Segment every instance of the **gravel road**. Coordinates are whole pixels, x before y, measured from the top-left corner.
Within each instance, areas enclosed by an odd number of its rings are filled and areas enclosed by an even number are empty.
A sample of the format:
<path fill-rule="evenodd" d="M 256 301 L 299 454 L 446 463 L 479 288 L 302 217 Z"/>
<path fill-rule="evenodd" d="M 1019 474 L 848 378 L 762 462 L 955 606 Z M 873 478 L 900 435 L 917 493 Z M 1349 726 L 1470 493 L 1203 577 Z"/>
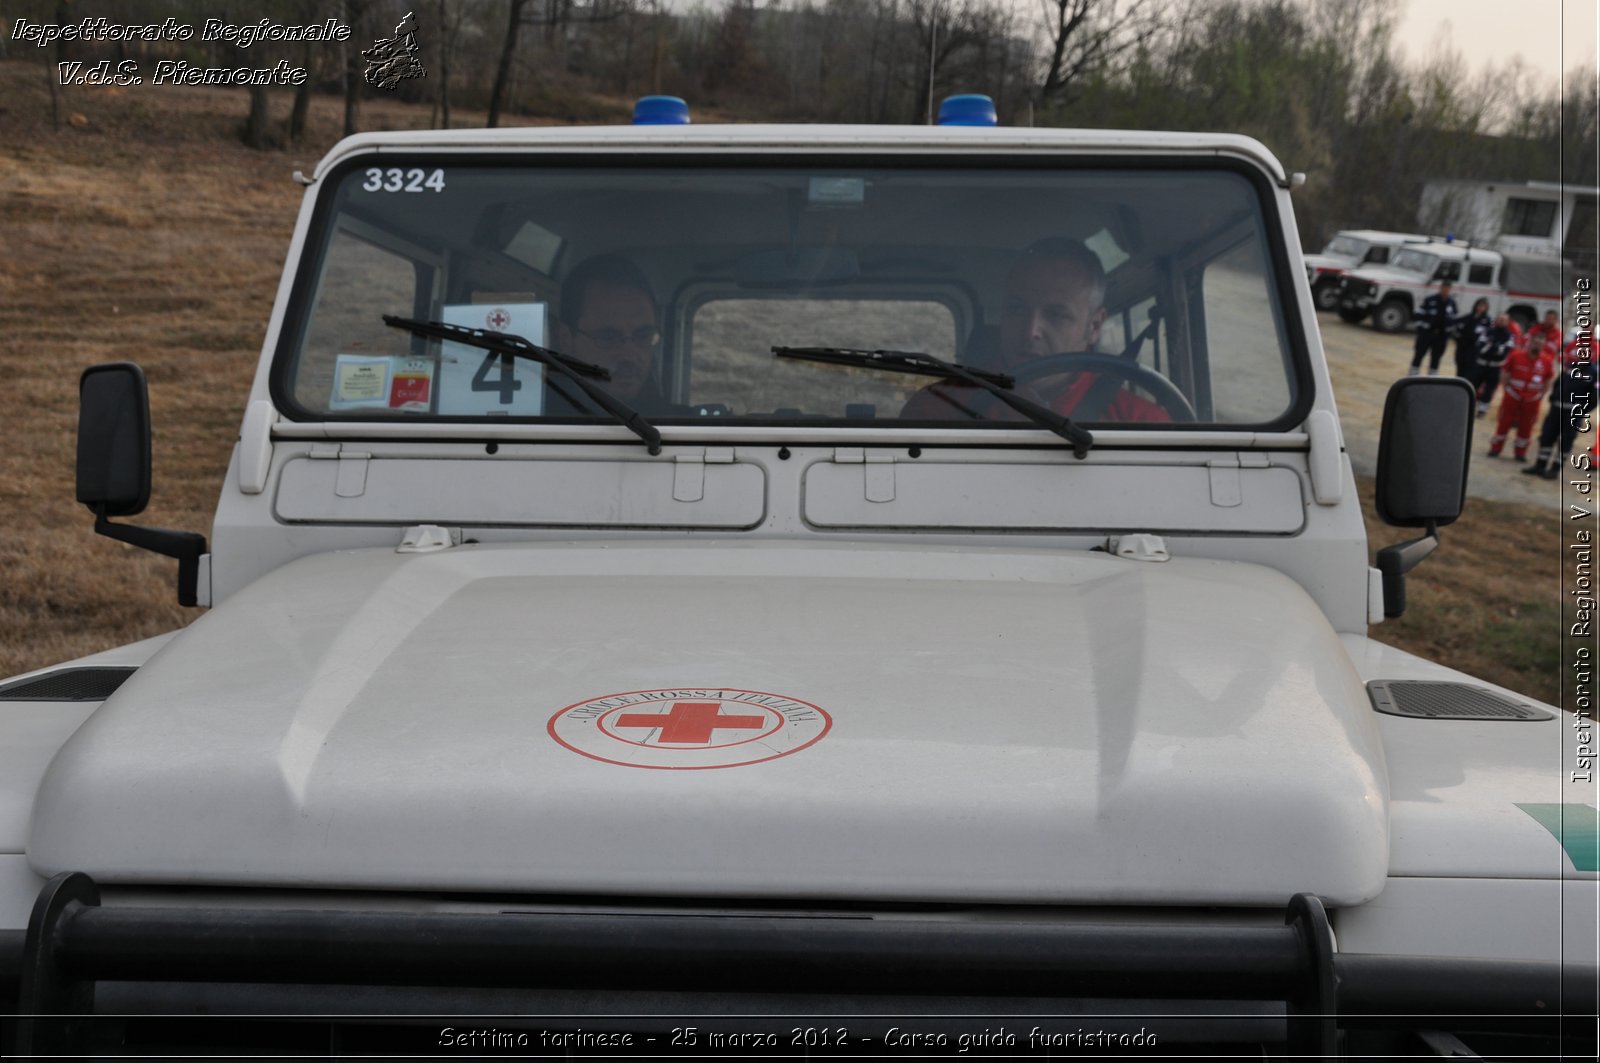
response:
<path fill-rule="evenodd" d="M 1412 350 L 1412 336 L 1408 333 L 1393 335 L 1380 333 L 1366 324 L 1349 325 L 1331 313 L 1320 313 L 1318 319 L 1348 450 L 1357 475 L 1374 475 L 1384 401 L 1391 383 L 1407 374 Z M 1560 508 L 1562 482 L 1521 475 L 1526 465 L 1512 462 L 1510 440 L 1501 459 L 1487 458 L 1487 446 L 1498 412 L 1498 396 L 1487 414 L 1475 422 L 1468 485 L 1468 496 Z M 1592 430 L 1579 436 L 1573 452 L 1587 451 L 1596 439 Z M 1453 365 L 1453 343 L 1441 364 L 1441 372 L 1451 372 Z M 1536 449 L 1539 428 L 1536 424 L 1529 459 Z"/>

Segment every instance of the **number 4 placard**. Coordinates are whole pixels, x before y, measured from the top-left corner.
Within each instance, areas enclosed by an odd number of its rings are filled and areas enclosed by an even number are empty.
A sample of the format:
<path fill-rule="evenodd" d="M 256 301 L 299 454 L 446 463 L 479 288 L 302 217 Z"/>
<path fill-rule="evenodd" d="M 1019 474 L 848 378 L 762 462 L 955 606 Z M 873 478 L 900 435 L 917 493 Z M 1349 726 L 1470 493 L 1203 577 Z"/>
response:
<path fill-rule="evenodd" d="M 543 390 L 542 386 L 543 366 L 525 358 L 515 358 L 446 340 L 441 346 L 438 414 L 458 416 L 539 416 L 542 412 Z M 510 333 L 539 345 L 545 344 L 546 304 L 539 303 L 445 305 L 442 309 L 442 321 L 460 326 Z"/>

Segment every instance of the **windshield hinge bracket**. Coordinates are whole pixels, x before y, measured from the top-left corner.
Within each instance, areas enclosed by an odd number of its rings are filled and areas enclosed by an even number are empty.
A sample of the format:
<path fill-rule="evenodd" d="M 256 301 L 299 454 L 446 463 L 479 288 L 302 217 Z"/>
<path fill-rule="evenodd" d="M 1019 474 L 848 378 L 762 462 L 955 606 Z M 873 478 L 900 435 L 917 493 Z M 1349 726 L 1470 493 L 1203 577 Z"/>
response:
<path fill-rule="evenodd" d="M 673 497 L 675 501 L 690 503 L 702 501 L 704 494 L 705 466 L 703 453 L 676 455 L 673 482 Z"/>
<path fill-rule="evenodd" d="M 864 479 L 865 498 L 869 502 L 881 503 L 894 501 L 895 496 L 895 459 L 892 454 L 880 453 L 869 453 L 865 456 Z"/>
<path fill-rule="evenodd" d="M 864 498 L 870 502 L 889 502 L 895 499 L 895 457 L 893 453 L 882 451 L 870 451 L 857 447 L 836 447 L 833 456 L 834 464 L 860 464 L 864 466 Z"/>
<path fill-rule="evenodd" d="M 1238 460 L 1234 458 L 1212 459 L 1207 462 L 1211 505 L 1219 507 L 1235 507 L 1241 504 L 1242 494 Z"/>
<path fill-rule="evenodd" d="M 674 461 L 673 499 L 680 502 L 698 502 L 704 498 L 705 464 L 732 464 L 735 460 L 734 447 L 708 447 L 700 450 L 676 455 Z"/>
<path fill-rule="evenodd" d="M 365 492 L 368 459 L 372 456 L 368 453 L 344 450 L 341 444 L 316 443 L 310 447 L 306 456 L 313 460 L 337 460 L 339 464 L 335 479 L 335 493 L 337 497 L 346 498 L 360 497 Z"/>
<path fill-rule="evenodd" d="M 1207 462 L 1209 476 L 1210 496 L 1212 505 L 1225 508 L 1238 507 L 1242 502 L 1241 469 L 1264 469 L 1270 466 L 1269 455 L 1253 452 L 1241 452 L 1230 457 L 1214 459 Z"/>
<path fill-rule="evenodd" d="M 335 495 L 341 498 L 353 498 L 363 496 L 366 485 L 368 464 L 371 454 L 363 452 L 354 452 L 346 450 L 340 452 L 335 484 Z"/>

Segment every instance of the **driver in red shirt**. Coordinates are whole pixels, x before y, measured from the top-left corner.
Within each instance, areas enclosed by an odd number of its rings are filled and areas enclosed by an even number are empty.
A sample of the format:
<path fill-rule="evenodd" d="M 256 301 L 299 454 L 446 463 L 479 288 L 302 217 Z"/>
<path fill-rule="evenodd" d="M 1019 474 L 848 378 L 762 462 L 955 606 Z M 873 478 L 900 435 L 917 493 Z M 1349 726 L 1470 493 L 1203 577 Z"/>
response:
<path fill-rule="evenodd" d="M 1105 272 L 1099 257 L 1080 241 L 1067 238 L 1050 238 L 1037 242 L 1026 250 L 1008 275 L 1000 329 L 1000 371 L 1015 373 L 1031 361 L 1055 354 L 1093 351 L 1105 319 Z M 929 385 L 911 398 L 901 412 L 901 418 L 934 420 L 976 415 L 991 419 L 1018 420 L 1023 417 L 988 393 L 958 381 L 948 380 Z M 1019 385 L 1018 391 L 1069 417 L 1101 376 L 1088 371 L 1065 373 L 1066 386 Z M 1096 421 L 1169 422 L 1173 419 L 1163 407 L 1120 386 L 1099 413 L 1088 411 Z M 1042 380 L 1056 382 L 1062 377 L 1050 376 Z"/>

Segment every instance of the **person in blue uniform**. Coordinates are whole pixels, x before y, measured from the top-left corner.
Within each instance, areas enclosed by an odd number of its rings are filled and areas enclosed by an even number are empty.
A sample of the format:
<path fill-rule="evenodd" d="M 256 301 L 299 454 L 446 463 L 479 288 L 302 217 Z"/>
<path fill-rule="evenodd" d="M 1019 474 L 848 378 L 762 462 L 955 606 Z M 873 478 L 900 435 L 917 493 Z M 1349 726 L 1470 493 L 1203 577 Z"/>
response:
<path fill-rule="evenodd" d="M 1414 315 L 1414 325 L 1416 332 L 1414 355 L 1408 375 L 1418 375 L 1424 355 L 1430 358 L 1429 375 L 1437 375 L 1441 361 L 1458 318 L 1457 306 L 1451 295 L 1451 283 L 1443 282 L 1436 293 L 1427 297 Z"/>

